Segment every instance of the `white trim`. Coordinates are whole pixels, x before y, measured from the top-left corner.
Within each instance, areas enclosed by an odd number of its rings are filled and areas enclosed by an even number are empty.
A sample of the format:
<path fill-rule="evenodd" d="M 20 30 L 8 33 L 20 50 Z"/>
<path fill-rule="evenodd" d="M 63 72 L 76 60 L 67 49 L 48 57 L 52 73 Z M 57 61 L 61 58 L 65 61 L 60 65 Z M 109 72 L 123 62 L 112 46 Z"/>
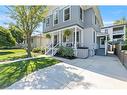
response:
<path fill-rule="evenodd" d="M 68 7 L 63 8 L 63 22 L 65 22 L 71 20 L 71 6 L 66 6 Z M 69 19 L 65 21 L 64 18 L 64 11 L 69 8 L 70 10 L 70 18 Z"/>

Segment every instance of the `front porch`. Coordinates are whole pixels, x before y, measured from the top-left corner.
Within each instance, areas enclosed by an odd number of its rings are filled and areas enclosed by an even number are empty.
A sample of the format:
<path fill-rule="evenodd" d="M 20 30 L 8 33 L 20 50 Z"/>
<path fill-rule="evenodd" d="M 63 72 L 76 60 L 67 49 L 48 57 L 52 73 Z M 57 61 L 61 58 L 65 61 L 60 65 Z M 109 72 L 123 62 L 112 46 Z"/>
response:
<path fill-rule="evenodd" d="M 47 33 L 51 35 L 51 41 L 48 46 L 48 48 L 54 48 L 58 46 L 70 47 L 73 48 L 75 56 L 79 55 L 78 54 L 77 49 L 81 47 L 85 47 L 83 35 L 83 29 L 80 27 L 76 25 L 76 26 L 67 27 L 65 28 L 50 32 L 51 33 Z M 70 30 L 71 33 L 67 36 L 66 34 L 65 36 L 65 32 L 66 30 Z M 52 51 L 52 55 L 55 55 L 56 51 L 55 54 L 53 50 Z"/>

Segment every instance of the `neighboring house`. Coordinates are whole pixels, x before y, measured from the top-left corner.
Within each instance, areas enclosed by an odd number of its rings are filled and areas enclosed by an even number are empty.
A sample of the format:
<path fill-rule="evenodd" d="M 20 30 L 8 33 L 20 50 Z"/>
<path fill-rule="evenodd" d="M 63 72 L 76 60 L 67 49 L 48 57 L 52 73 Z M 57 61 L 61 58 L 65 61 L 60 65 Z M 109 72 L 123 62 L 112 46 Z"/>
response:
<path fill-rule="evenodd" d="M 103 33 L 101 33 L 101 28 L 103 25 L 102 19 L 99 11 L 98 7 L 94 6 L 49 6 L 49 12 L 47 16 L 44 21 L 43 27 L 44 35 L 49 34 L 51 35 L 51 43 L 49 43 L 48 50 L 46 53 L 47 55 L 50 51 L 52 54 L 53 55 L 55 55 L 57 51 L 55 48 L 57 46 L 63 45 L 64 46 L 68 46 L 73 48 L 75 52 L 75 56 L 78 56 L 78 51 L 79 47 L 88 47 L 89 56 L 92 56 L 96 54 L 100 54 L 98 53 L 101 47 L 104 49 L 100 51 L 104 56 L 106 53 L 105 45 L 104 47 L 102 47 L 100 45 L 100 41 L 101 37 L 105 38 L 103 42 L 105 43 L 106 37 L 107 39 L 107 34 Z M 64 38 L 64 32 L 66 29 L 70 29 L 72 32 L 68 40 L 65 36 Z M 84 51 L 84 49 L 81 50 Z"/>
<path fill-rule="evenodd" d="M 103 27 L 101 30 L 102 33 L 108 33 L 109 35 L 109 40 L 112 41 L 125 40 L 126 34 L 126 24 L 121 24 L 119 25 L 114 25 L 106 27 Z"/>
<path fill-rule="evenodd" d="M 47 46 L 50 40 L 46 38 L 43 34 L 38 34 L 36 35 L 32 35 L 31 40 L 31 45 L 32 49 L 35 48 L 47 48 Z M 26 39 L 24 42 L 24 47 L 28 47 L 26 46 L 27 44 L 26 43 Z"/>
<path fill-rule="evenodd" d="M 121 42 L 121 41 L 125 41 L 126 35 L 126 24 L 121 24 L 119 25 L 115 25 L 104 27 L 101 29 L 101 32 L 104 33 L 108 33 L 109 43 L 109 45 L 108 46 L 110 51 L 114 50 L 112 49 L 115 48 L 115 44 Z"/>

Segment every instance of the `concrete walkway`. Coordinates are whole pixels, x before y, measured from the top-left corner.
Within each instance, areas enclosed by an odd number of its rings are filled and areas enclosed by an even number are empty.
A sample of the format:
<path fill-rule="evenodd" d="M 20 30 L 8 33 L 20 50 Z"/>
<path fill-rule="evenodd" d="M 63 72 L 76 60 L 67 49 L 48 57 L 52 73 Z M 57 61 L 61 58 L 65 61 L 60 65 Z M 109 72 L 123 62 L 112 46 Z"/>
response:
<path fill-rule="evenodd" d="M 95 56 L 87 59 L 79 59 L 69 60 L 61 58 L 56 58 L 61 60 L 64 61 L 60 63 L 50 67 L 42 69 L 31 74 L 25 77 L 19 81 L 15 83 L 6 89 L 122 89 L 127 88 L 127 71 L 121 64 L 118 58 L 114 56 Z"/>

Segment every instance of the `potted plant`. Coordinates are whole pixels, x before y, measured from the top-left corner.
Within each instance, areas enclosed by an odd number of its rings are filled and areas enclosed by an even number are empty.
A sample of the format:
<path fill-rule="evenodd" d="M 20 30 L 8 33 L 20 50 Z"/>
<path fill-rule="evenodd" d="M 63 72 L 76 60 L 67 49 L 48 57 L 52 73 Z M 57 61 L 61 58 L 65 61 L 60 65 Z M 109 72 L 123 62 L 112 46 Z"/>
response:
<path fill-rule="evenodd" d="M 72 31 L 70 29 L 66 29 L 64 32 L 64 37 L 67 37 L 67 41 L 68 41 L 70 34 L 71 36 Z"/>
<path fill-rule="evenodd" d="M 50 34 L 46 34 L 46 38 L 51 39 L 51 35 Z"/>

